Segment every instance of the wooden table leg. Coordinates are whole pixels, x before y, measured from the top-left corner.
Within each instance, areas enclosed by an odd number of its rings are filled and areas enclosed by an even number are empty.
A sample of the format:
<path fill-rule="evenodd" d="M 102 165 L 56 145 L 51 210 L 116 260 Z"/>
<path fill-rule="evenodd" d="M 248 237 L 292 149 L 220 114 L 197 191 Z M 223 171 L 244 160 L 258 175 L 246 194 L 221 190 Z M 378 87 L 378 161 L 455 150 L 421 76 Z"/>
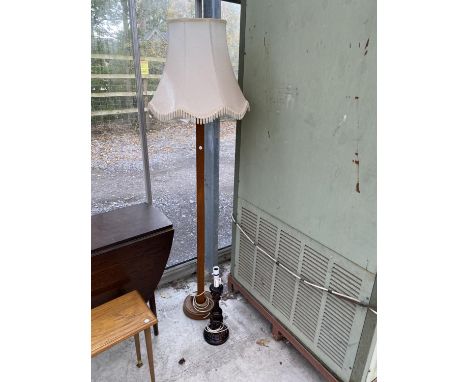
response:
<path fill-rule="evenodd" d="M 136 352 L 137 356 L 137 362 L 136 366 L 140 368 L 143 364 L 141 358 L 140 341 L 139 337 L 139 333 L 138 333 L 134 336 Z"/>
<path fill-rule="evenodd" d="M 151 336 L 151 332 L 150 328 L 144 330 L 145 334 L 145 338 L 147 351 L 148 361 L 148 365 L 150 370 L 151 382 L 155 382 L 154 364 L 153 355 L 152 343 Z"/>
<path fill-rule="evenodd" d="M 156 305 L 154 293 L 153 293 L 149 300 L 149 303 L 151 311 L 152 311 L 156 318 L 157 319 Z M 158 325 L 157 323 L 153 326 L 154 334 L 156 336 L 159 334 Z"/>

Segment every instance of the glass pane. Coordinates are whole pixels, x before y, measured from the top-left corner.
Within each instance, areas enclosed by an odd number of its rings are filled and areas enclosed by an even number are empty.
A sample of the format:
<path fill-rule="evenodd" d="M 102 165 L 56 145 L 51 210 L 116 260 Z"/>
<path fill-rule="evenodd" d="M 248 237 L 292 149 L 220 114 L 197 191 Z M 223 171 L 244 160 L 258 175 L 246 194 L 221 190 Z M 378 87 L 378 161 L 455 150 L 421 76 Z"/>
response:
<path fill-rule="evenodd" d="M 241 5 L 222 1 L 221 4 L 221 18 L 227 21 L 226 29 L 227 41 L 229 53 L 233 67 L 235 73 L 237 78 L 238 70 L 239 52 L 240 30 L 240 15 Z"/>
<path fill-rule="evenodd" d="M 173 265 L 196 256 L 196 217 L 195 210 L 196 204 L 195 173 L 195 125 L 188 120 L 174 120 L 166 123 L 158 122 L 148 111 L 146 115 L 147 127 L 147 135 L 151 177 L 154 203 L 173 223 L 175 233 L 171 252 L 167 266 Z M 193 19 L 195 10 L 194 0 L 142 0 L 137 3 L 140 47 L 142 56 L 147 56 L 165 59 L 167 50 L 168 39 L 167 32 L 167 19 L 188 17 Z M 149 61 L 149 74 L 162 74 L 165 62 L 155 62 Z M 153 93 L 157 87 L 159 79 L 151 79 L 144 83 L 150 93 L 145 99 L 146 103 L 150 101 Z"/>
<path fill-rule="evenodd" d="M 91 110 L 92 200 L 91 210 L 92 214 L 103 212 L 146 201 L 144 183 L 142 159 L 136 109 L 135 84 L 127 1 L 117 0 L 91 0 L 91 34 L 92 38 L 91 65 Z"/>
<path fill-rule="evenodd" d="M 92 129 L 92 213 L 98 213 L 145 201 L 144 178 L 136 109 L 135 84 L 127 4 L 126 0 L 92 0 Z M 182 119 L 164 123 L 159 122 L 146 112 L 149 161 L 154 204 L 173 222 L 175 234 L 168 267 L 196 256 L 196 179 L 195 156 L 195 125 L 193 121 Z M 194 18 L 194 0 L 137 0 L 137 21 L 143 71 L 147 67 L 147 74 L 143 76 L 143 87 L 145 103 L 150 102 L 163 70 L 167 47 L 167 19 L 187 17 Z M 235 141 L 235 120 L 222 120 L 220 136 L 219 248 L 231 245 L 231 223 Z M 222 18 L 227 19 L 227 37 L 230 56 L 236 76 L 238 68 L 240 5 L 222 2 Z"/>

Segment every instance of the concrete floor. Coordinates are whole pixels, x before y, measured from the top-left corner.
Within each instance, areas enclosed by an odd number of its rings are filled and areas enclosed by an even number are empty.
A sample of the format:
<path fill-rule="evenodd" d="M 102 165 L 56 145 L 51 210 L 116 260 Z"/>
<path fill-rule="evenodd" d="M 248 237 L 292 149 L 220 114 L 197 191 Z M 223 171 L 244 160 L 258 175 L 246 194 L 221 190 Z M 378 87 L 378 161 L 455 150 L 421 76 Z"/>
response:
<path fill-rule="evenodd" d="M 176 282 L 161 288 L 156 293 L 156 297 L 160 335 L 153 338 L 153 347 L 155 366 L 156 381 L 215 382 L 225 381 L 262 382 L 299 381 L 318 382 L 324 381 L 310 364 L 286 341 L 277 342 L 271 338 L 270 324 L 239 294 L 235 295 L 226 294 L 220 304 L 231 335 L 226 343 L 218 347 L 210 346 L 204 341 L 202 332 L 208 321 L 195 321 L 188 318 L 183 314 L 182 303 L 187 294 L 196 291 L 195 277 Z M 143 367 L 137 369 L 135 350 L 133 338 L 129 339 L 92 359 L 92 381 L 149 381 L 149 375 L 144 338 L 141 332 L 140 337 L 142 352 Z M 224 283 L 230 267 L 229 266 L 222 267 Z M 186 362 L 178 364 L 182 357 Z"/>

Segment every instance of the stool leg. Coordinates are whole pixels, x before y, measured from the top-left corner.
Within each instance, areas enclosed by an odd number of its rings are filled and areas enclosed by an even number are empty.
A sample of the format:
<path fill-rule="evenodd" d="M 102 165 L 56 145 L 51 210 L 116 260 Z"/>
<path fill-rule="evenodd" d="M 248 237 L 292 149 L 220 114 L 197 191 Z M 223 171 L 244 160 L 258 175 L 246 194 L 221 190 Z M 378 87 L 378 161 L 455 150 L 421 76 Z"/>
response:
<path fill-rule="evenodd" d="M 153 291 L 151 298 L 150 296 L 149 302 L 150 308 L 153 313 L 157 319 L 156 305 L 154 292 Z M 158 328 L 158 324 L 156 323 L 153 327 L 155 337 L 156 336 L 159 334 Z"/>
<path fill-rule="evenodd" d="M 139 337 L 139 333 L 138 333 L 134 336 L 136 352 L 137 356 L 137 362 L 136 366 L 140 368 L 143 364 L 141 358 L 140 341 Z"/>
<path fill-rule="evenodd" d="M 151 336 L 151 332 L 150 328 L 146 329 L 145 330 L 145 337 L 147 352 L 149 369 L 150 369 L 151 382 L 155 382 L 154 366 L 153 353 Z"/>

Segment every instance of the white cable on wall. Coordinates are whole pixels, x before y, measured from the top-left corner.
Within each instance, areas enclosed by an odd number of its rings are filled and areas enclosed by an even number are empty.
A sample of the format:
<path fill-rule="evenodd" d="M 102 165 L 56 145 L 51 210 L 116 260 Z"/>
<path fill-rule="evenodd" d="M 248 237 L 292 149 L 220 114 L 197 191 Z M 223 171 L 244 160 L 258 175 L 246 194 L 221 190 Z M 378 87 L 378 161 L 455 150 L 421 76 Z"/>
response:
<path fill-rule="evenodd" d="M 377 315 L 376 309 L 365 302 L 361 302 L 361 301 L 355 298 L 335 291 L 330 288 L 326 288 L 315 284 L 298 275 L 292 271 L 286 266 L 269 254 L 262 248 L 256 243 L 251 238 L 243 229 L 236 220 L 232 214 L 231 216 L 232 221 L 240 231 L 248 240 L 259 251 L 268 257 L 275 265 L 280 267 L 285 270 L 294 277 L 305 284 L 312 287 L 328 293 L 338 298 L 348 301 L 364 308 L 366 308 L 376 315 Z"/>

